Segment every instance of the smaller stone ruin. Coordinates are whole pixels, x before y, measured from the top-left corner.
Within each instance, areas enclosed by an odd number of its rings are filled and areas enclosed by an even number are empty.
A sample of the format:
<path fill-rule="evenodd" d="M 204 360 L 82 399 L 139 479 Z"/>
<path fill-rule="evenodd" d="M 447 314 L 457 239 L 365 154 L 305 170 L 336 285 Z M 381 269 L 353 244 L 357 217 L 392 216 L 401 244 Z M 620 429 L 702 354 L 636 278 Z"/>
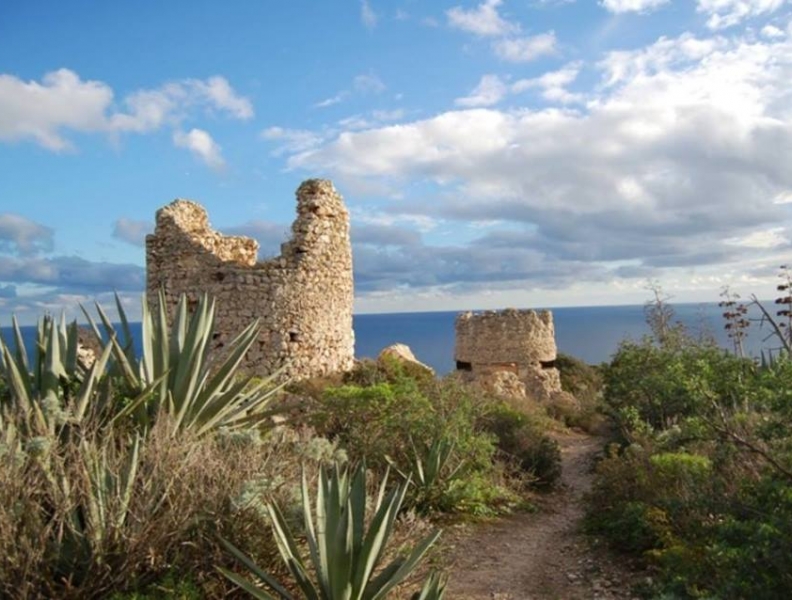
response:
<path fill-rule="evenodd" d="M 548 311 L 506 309 L 501 311 L 488 311 L 480 313 L 466 312 L 458 315 L 455 325 L 456 332 L 455 357 L 457 371 L 462 373 L 465 378 L 496 394 L 516 398 L 527 398 L 542 403 L 548 402 L 565 393 L 561 387 L 560 374 L 555 365 L 557 354 L 552 312 Z"/>

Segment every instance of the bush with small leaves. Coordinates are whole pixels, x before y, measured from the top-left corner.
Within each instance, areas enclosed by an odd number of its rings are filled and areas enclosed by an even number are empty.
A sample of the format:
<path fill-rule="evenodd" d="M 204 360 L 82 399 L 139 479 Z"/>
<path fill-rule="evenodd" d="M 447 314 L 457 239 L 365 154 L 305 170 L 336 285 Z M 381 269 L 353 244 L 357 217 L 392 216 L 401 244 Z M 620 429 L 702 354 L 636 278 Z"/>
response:
<path fill-rule="evenodd" d="M 532 486 L 546 488 L 555 484 L 561 476 L 561 456 L 559 444 L 548 437 L 541 427 L 526 413 L 516 409 L 503 401 L 491 405 L 480 421 L 482 427 L 495 436 L 498 449 L 507 459 L 530 477 Z"/>

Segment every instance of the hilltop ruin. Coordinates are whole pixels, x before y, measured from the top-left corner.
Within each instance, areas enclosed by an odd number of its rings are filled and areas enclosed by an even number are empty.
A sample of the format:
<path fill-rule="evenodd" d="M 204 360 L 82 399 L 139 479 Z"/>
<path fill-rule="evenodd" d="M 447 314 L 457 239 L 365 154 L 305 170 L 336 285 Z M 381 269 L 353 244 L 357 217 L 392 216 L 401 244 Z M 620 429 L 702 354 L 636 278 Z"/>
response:
<path fill-rule="evenodd" d="M 517 397 L 527 397 L 543 402 L 551 400 L 553 396 L 562 393 L 559 371 L 555 367 L 557 351 L 552 313 L 547 311 L 505 309 L 501 311 L 488 311 L 480 313 L 465 312 L 458 315 L 456 322 L 455 358 L 457 371 L 469 373 L 469 377 L 491 390 Z"/>
<path fill-rule="evenodd" d="M 292 226 L 292 238 L 281 246 L 281 255 L 265 261 L 257 261 L 258 242 L 245 237 L 225 236 L 211 228 L 206 211 L 198 203 L 179 199 L 157 211 L 155 233 L 146 237 L 147 296 L 150 307 L 156 304 L 159 289 L 163 290 L 171 316 L 182 292 L 193 302 L 204 292 L 217 298 L 217 311 L 214 350 L 220 350 L 254 319 L 260 318 L 259 338 L 248 353 L 242 366 L 245 371 L 264 375 L 285 366 L 285 377 L 302 379 L 352 368 L 354 357 L 354 334 L 352 326 L 353 284 L 348 212 L 341 198 L 329 180 L 307 180 L 297 190 L 297 217 Z"/>

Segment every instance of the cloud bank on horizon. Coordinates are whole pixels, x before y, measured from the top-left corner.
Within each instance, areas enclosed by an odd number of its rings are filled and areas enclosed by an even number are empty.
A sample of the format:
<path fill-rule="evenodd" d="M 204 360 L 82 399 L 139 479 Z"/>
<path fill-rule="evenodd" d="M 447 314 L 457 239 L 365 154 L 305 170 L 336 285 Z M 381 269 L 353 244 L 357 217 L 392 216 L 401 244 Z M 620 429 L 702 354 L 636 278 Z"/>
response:
<path fill-rule="evenodd" d="M 144 5 L 149 17 L 124 15 L 124 6 L 64 14 L 55 2 L 46 19 L 17 7 L 0 22 L 0 321 L 13 312 L 25 320 L 118 293 L 134 313 L 145 283 L 143 242 L 158 208 L 178 195 L 203 202 L 218 230 L 258 238 L 264 256 L 276 255 L 293 219 L 293 191 L 302 179 L 315 176 L 333 178 L 351 211 L 358 308 L 365 311 L 417 310 L 642 302 L 647 279 L 657 280 L 681 300 L 716 300 L 722 286 L 772 296 L 776 267 L 789 261 L 792 225 L 792 3 L 784 0 L 601 0 L 598 4 L 543 0 L 530 5 L 507 0 L 389 3 L 365 0 L 342 7 L 317 7 L 306 0 L 277 8 L 244 2 L 233 16 L 205 7 L 184 15 L 174 6 Z M 124 22 L 102 54 L 92 48 L 108 41 L 107 27 Z M 52 44 L 33 47 L 44 36 Z"/>

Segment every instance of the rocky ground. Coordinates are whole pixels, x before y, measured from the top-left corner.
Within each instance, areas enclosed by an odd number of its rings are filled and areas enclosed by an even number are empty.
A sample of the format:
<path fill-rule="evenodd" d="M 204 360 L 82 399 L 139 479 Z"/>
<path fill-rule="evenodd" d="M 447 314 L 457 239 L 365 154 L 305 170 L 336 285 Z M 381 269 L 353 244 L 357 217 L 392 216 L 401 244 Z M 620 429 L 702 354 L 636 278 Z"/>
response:
<path fill-rule="evenodd" d="M 499 520 L 454 528 L 444 534 L 450 581 L 447 597 L 457 600 L 581 600 L 585 599 L 616 600 L 637 598 L 632 589 L 645 577 L 626 567 L 622 559 L 614 556 L 580 531 L 583 515 L 582 497 L 592 484 L 591 462 L 602 446 L 601 440 L 586 435 L 570 433 L 557 437 L 562 449 L 564 471 L 561 484 L 556 491 L 541 498 L 539 512 L 513 515 Z"/>

